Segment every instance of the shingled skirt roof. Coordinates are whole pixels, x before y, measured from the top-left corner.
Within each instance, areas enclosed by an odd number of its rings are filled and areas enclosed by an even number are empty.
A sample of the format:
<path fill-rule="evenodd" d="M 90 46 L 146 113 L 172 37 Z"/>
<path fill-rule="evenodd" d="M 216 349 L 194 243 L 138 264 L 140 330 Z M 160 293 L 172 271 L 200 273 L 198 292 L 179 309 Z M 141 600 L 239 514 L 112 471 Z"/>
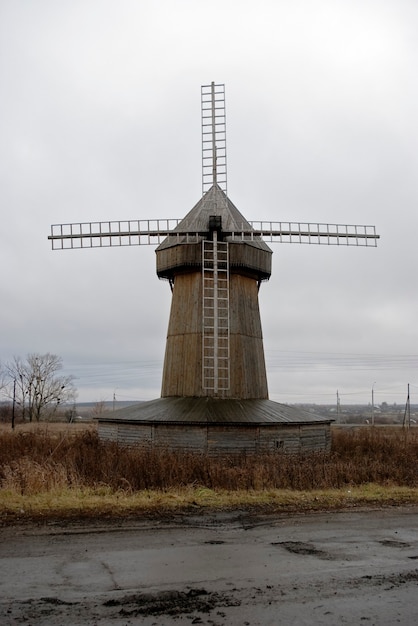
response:
<path fill-rule="evenodd" d="M 183 397 L 166 397 L 141 403 L 117 410 L 108 416 L 101 416 L 99 421 L 112 421 L 130 423 L 149 423 L 206 424 L 232 425 L 255 424 L 261 425 L 284 424 L 311 424 L 330 423 L 332 420 L 320 416 L 303 409 L 264 399 L 250 400 Z"/>

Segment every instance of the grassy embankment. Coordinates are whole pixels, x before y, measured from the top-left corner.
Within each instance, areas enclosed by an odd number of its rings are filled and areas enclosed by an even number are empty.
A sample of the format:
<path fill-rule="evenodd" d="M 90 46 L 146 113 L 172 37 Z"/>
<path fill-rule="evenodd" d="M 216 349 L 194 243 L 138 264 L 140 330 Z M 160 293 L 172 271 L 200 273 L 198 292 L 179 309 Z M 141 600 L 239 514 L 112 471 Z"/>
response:
<path fill-rule="evenodd" d="M 325 510 L 367 505 L 418 504 L 418 430 L 367 428 L 355 430 L 334 430 L 331 454 L 314 453 L 296 457 L 279 454 L 240 457 L 220 460 L 201 456 L 149 449 L 142 451 L 101 443 L 93 429 L 74 431 L 70 426 L 57 433 L 45 427 L 29 432 L 0 432 L 0 522 L 7 523 L 36 519 L 118 517 L 145 515 L 162 515 L 201 507 L 205 509 L 230 509 L 244 507 L 266 512 Z"/>

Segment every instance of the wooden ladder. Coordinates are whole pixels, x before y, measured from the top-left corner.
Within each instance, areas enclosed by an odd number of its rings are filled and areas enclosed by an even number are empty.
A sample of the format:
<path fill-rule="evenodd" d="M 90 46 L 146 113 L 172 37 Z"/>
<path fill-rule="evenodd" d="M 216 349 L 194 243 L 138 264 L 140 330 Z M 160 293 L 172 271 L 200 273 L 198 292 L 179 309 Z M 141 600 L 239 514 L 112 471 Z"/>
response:
<path fill-rule="evenodd" d="M 229 326 L 229 270 L 228 243 L 217 241 L 217 232 L 213 231 L 213 241 L 207 240 L 202 241 L 202 291 L 203 295 L 202 334 L 202 380 L 203 388 L 209 395 L 220 396 L 230 388 L 230 349 Z"/>

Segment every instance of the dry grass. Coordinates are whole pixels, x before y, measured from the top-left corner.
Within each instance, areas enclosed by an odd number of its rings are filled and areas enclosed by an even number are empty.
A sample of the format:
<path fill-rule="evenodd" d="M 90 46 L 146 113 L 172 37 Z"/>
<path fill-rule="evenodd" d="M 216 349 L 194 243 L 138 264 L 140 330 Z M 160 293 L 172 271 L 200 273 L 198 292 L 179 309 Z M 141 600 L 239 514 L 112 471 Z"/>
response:
<path fill-rule="evenodd" d="M 311 453 L 296 457 L 279 454 L 218 459 L 170 451 L 127 449 L 111 443 L 100 442 L 94 428 L 77 432 L 67 429 L 60 432 L 40 428 L 31 432 L 0 433 L 0 508 L 3 518 L 32 515 L 125 515 L 140 511 L 171 511 L 186 507 L 216 507 L 262 506 L 281 510 L 330 508 L 377 502 L 418 502 L 418 432 L 399 429 L 381 429 L 335 430 L 331 454 Z"/>

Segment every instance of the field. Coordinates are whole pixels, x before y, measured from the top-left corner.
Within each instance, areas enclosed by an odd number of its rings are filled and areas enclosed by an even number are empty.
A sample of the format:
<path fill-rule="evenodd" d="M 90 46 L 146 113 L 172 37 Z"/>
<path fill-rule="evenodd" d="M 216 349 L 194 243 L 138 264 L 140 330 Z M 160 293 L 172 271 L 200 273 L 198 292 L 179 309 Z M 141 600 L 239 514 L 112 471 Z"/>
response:
<path fill-rule="evenodd" d="M 258 456 L 242 455 L 236 458 L 218 459 L 170 451 L 128 449 L 98 441 L 95 424 L 62 424 L 18 425 L 14 432 L 3 424 L 0 430 L 0 522 L 4 524 L 37 520 L 135 516 L 172 514 L 187 510 L 251 507 L 264 512 L 325 510 L 368 505 L 418 503 L 418 429 L 384 428 L 333 429 L 331 453 L 311 453 L 296 457 L 278 453 Z"/>

